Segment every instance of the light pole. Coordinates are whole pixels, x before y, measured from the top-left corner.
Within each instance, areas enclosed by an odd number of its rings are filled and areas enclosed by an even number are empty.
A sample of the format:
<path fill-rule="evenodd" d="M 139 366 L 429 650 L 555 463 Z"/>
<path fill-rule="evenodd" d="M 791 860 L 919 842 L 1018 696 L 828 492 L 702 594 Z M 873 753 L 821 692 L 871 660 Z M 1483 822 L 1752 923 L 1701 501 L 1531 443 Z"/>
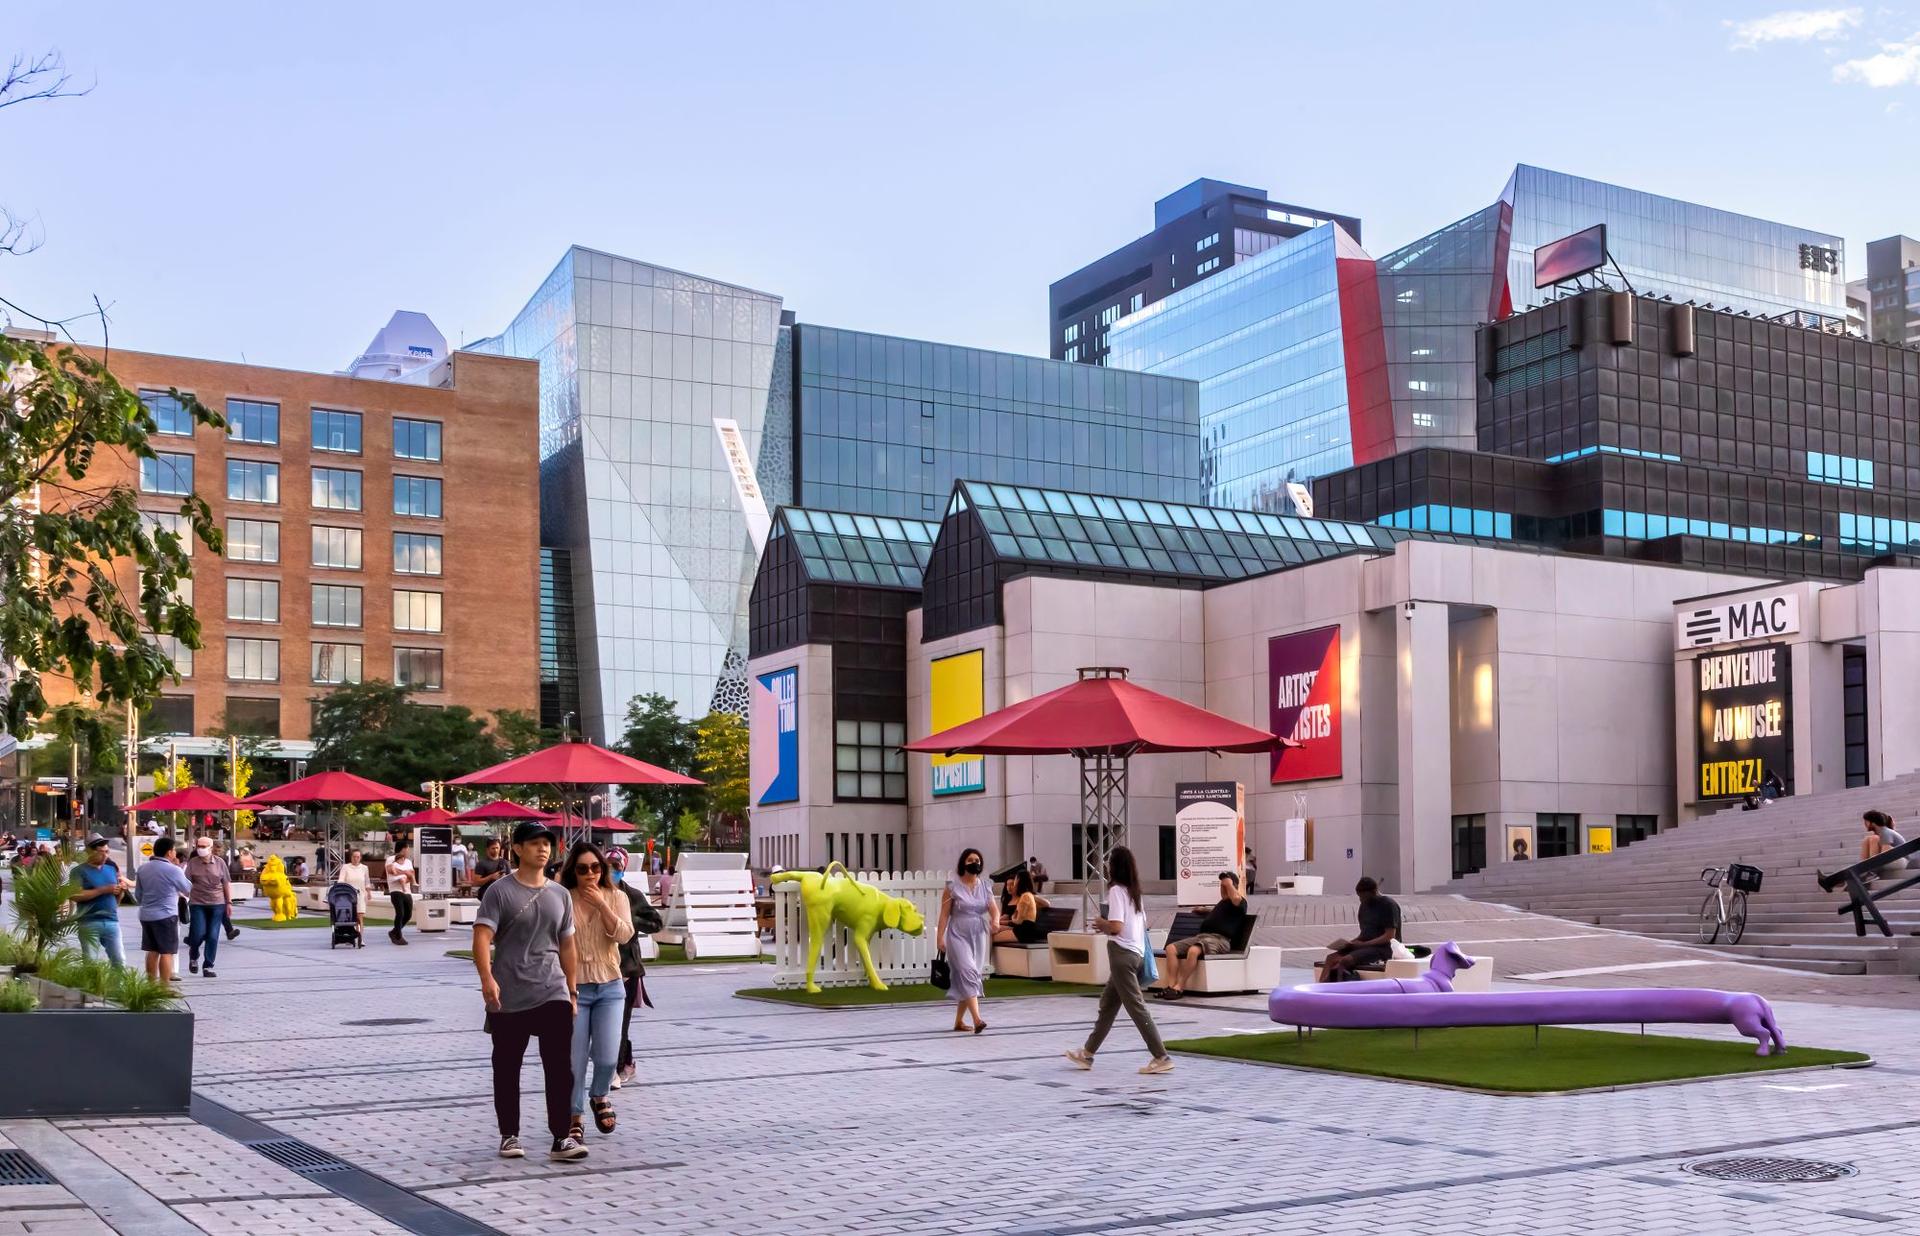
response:
<path fill-rule="evenodd" d="M 123 834 L 125 838 L 127 870 L 130 875 L 137 869 L 139 858 L 136 842 L 136 814 L 135 809 L 139 738 L 138 716 L 130 700 L 126 706 L 126 747 L 124 765 L 125 803 L 123 817 Z"/>

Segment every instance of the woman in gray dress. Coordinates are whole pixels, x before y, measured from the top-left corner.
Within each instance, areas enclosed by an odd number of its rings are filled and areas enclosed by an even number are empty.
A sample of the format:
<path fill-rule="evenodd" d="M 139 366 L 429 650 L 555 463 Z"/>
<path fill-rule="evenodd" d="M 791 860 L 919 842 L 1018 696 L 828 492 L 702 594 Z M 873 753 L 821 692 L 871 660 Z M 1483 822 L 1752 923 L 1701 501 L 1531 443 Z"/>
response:
<path fill-rule="evenodd" d="M 954 879 L 950 880 L 942 897 L 937 933 L 937 948 L 947 955 L 952 978 L 949 994 L 957 1003 L 954 1031 L 966 1030 L 965 1016 L 971 1010 L 975 1035 L 987 1029 L 980 1007 L 991 935 L 998 926 L 999 911 L 984 873 L 984 861 L 980 851 L 969 847 L 961 853 Z"/>

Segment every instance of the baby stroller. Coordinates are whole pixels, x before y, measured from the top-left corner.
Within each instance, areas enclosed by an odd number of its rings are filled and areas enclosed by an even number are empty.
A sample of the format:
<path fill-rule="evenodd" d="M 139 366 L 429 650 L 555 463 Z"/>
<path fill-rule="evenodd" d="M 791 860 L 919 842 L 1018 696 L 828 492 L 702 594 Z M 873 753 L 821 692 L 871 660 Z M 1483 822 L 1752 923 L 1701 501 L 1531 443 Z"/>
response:
<path fill-rule="evenodd" d="M 365 947 L 358 924 L 358 890 L 352 885 L 342 882 L 336 882 L 329 887 L 326 897 L 332 929 L 330 949 L 346 943 L 356 948 Z"/>

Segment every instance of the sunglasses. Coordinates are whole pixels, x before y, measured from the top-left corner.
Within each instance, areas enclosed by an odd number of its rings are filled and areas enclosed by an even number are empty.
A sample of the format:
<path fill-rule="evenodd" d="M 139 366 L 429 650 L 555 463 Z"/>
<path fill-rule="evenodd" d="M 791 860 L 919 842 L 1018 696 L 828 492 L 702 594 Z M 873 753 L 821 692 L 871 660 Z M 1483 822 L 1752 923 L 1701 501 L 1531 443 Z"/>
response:
<path fill-rule="evenodd" d="M 602 869 L 602 864 L 597 863 L 581 863 L 576 865 L 575 870 L 580 873 L 599 873 Z"/>

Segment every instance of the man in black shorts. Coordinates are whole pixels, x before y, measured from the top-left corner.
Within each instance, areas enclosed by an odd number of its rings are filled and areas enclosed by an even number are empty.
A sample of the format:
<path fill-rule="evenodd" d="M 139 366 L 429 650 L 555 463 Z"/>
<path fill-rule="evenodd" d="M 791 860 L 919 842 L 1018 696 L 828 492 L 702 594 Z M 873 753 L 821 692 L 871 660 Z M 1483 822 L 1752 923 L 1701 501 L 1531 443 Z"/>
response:
<path fill-rule="evenodd" d="M 168 983 L 174 981 L 179 945 L 178 901 L 190 893 L 192 884 L 175 859 L 175 846 L 173 837 L 164 836 L 154 841 L 151 861 L 141 864 L 135 876 L 146 974 L 149 978 Z"/>
<path fill-rule="evenodd" d="M 1231 950 L 1250 913 L 1246 898 L 1240 887 L 1236 873 L 1224 870 L 1219 876 L 1220 900 L 1202 922 L 1198 934 L 1169 941 L 1165 948 L 1167 967 L 1166 982 L 1159 994 L 1162 999 L 1177 1000 L 1184 996 L 1184 986 L 1198 969 L 1203 956 L 1223 954 Z"/>
<path fill-rule="evenodd" d="M 1358 916 L 1358 938 L 1351 940 L 1336 940 L 1328 947 L 1332 950 L 1322 964 L 1321 980 L 1328 983 L 1354 978 L 1353 970 L 1383 962 L 1391 955 L 1391 943 L 1396 938 L 1401 922 L 1400 909 L 1394 901 L 1379 893 L 1377 883 L 1372 877 L 1363 877 L 1357 882 L 1355 891 L 1359 899 Z"/>

